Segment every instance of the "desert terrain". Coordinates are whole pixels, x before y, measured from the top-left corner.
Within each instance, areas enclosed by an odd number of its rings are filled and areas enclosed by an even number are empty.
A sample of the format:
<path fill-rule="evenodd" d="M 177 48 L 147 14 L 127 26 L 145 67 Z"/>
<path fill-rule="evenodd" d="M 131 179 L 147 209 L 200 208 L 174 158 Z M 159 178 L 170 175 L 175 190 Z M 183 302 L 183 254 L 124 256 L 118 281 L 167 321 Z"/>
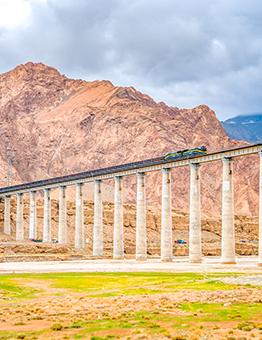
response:
<path fill-rule="evenodd" d="M 204 274 L 136 273 L 84 273 L 78 274 L 17 274 L 1 276 L 0 307 L 0 339 L 90 339 L 94 340 L 117 339 L 172 339 L 176 340 L 189 339 L 195 340 L 206 339 L 243 339 L 262 339 L 262 323 L 261 304 L 262 300 L 261 275 Z"/>

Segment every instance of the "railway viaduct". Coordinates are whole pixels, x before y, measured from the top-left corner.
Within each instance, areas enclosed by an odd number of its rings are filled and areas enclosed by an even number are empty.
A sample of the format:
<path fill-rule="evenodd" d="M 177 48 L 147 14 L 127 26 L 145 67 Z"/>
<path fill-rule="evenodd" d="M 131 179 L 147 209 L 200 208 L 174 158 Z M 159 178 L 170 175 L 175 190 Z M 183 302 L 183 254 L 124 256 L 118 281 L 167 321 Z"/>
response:
<path fill-rule="evenodd" d="M 103 256 L 103 236 L 101 184 L 104 179 L 115 178 L 114 217 L 113 259 L 124 259 L 123 218 L 123 205 L 122 182 L 123 176 L 137 174 L 137 205 L 136 228 L 136 260 L 146 260 L 147 256 L 146 233 L 146 173 L 153 171 L 162 171 L 162 205 L 161 228 L 161 260 L 165 262 L 172 261 L 173 255 L 171 201 L 171 170 L 175 167 L 190 166 L 190 212 L 189 243 L 189 262 L 198 263 L 202 261 L 201 240 L 200 178 L 199 169 L 202 163 L 222 160 L 223 164 L 222 223 L 221 264 L 236 264 L 235 249 L 234 224 L 233 181 L 233 158 L 258 153 L 260 157 L 259 212 L 259 252 L 258 265 L 262 267 L 262 144 L 254 144 L 233 148 L 220 150 L 206 154 L 186 156 L 167 161 L 160 158 L 153 159 L 97 170 L 91 171 L 8 187 L 0 188 L 0 196 L 5 198 L 4 232 L 10 235 L 10 195 L 17 195 L 16 241 L 24 240 L 23 219 L 23 193 L 30 192 L 30 217 L 29 238 L 36 238 L 37 232 L 36 199 L 36 192 L 44 189 L 44 217 L 43 242 L 51 242 L 51 206 L 50 191 L 54 188 L 60 187 L 59 214 L 59 228 L 58 239 L 60 243 L 67 243 L 66 204 L 66 186 L 76 185 L 75 248 L 84 248 L 83 196 L 82 191 L 84 183 L 94 181 L 95 185 L 93 245 L 93 255 L 98 257 Z"/>

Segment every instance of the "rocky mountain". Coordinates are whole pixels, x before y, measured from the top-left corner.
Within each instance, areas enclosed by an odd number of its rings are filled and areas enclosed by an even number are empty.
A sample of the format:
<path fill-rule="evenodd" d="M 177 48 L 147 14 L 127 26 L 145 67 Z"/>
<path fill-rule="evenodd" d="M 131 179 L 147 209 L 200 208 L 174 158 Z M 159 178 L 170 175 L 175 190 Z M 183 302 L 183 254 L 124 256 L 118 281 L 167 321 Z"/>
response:
<path fill-rule="evenodd" d="M 262 140 L 262 114 L 256 114 L 254 115 L 243 115 L 228 119 L 224 122 L 220 122 L 223 127 L 227 133 L 230 137 L 236 140 L 240 140 L 245 141 L 252 143 L 261 142 Z"/>
<path fill-rule="evenodd" d="M 98 81 L 90 82 L 68 79 L 56 70 L 41 63 L 34 64 L 30 62 L 0 76 L 0 172 L 3 186 L 7 161 L 6 150 L 8 143 L 13 149 L 13 172 L 16 183 L 36 180 L 94 169 L 161 156 L 174 150 L 206 145 L 209 151 L 242 144 L 229 138 L 212 110 L 204 105 L 191 109 L 180 109 L 156 102 L 148 96 L 137 91 L 132 87 L 115 87 L 108 81 Z M 235 202 L 236 210 L 241 213 L 256 213 L 258 198 L 258 171 L 259 167 L 258 156 L 249 156 L 235 161 L 235 190 L 237 194 Z M 220 211 L 221 207 L 222 168 L 221 162 L 202 165 L 202 206 L 204 211 Z M 175 208 L 187 210 L 189 205 L 189 168 L 173 169 L 173 204 Z M 161 198 L 161 172 L 147 175 L 147 197 L 150 204 L 159 203 Z M 124 179 L 126 191 L 125 200 L 134 203 L 136 194 L 136 180 L 134 175 Z M 105 181 L 106 188 L 112 188 L 113 181 Z"/>

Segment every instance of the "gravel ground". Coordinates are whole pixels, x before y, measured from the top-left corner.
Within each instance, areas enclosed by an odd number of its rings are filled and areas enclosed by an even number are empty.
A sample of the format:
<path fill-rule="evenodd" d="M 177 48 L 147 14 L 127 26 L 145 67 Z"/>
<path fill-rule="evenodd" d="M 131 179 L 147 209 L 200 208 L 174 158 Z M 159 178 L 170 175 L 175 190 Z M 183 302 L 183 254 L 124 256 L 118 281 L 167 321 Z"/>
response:
<path fill-rule="evenodd" d="M 90 260 L 58 261 L 23 262 L 19 257 L 16 262 L 0 262 L 0 274 L 9 273 L 29 273 L 52 272 L 135 272 L 158 272 L 195 273 L 228 273 L 228 276 L 238 272 L 247 274 L 245 275 L 257 274 L 261 275 L 262 267 L 257 266 L 258 260 L 257 256 L 247 256 L 237 257 L 237 264 L 232 264 L 222 265 L 220 257 L 211 256 L 209 257 L 204 257 L 202 263 L 191 263 L 188 261 L 188 257 L 177 257 L 171 262 L 163 262 L 159 259 L 149 259 L 146 261 L 137 261 L 133 259 L 117 260 L 110 259 Z"/>
<path fill-rule="evenodd" d="M 224 283 L 231 284 L 243 284 L 241 285 L 249 284 L 255 286 L 262 286 L 262 275 L 246 275 L 248 276 L 230 277 L 226 277 L 217 279 Z"/>

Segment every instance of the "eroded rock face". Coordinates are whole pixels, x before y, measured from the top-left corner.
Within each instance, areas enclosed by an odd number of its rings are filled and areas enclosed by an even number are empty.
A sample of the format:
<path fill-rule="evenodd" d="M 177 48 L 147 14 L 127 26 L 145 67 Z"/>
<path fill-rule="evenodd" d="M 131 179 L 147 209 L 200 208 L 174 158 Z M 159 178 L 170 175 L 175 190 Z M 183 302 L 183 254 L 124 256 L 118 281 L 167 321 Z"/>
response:
<path fill-rule="evenodd" d="M 169 107 L 162 103 L 156 103 L 150 97 L 130 88 L 115 87 L 108 81 L 85 82 L 81 80 L 69 80 L 54 69 L 41 64 L 26 63 L 7 73 L 0 75 L 0 113 L 1 117 L 0 160 L 0 172 L 3 186 L 6 172 L 6 148 L 9 142 L 14 150 L 13 169 L 15 182 L 26 182 L 84 171 L 161 156 L 174 150 L 206 145 L 209 151 L 244 144 L 229 138 L 217 119 L 213 111 L 204 105 L 188 110 Z M 258 156 L 250 156 L 235 161 L 234 167 L 235 203 L 236 211 L 244 214 L 257 213 L 258 199 Z M 222 166 L 220 162 L 203 165 L 201 170 L 202 182 L 202 211 L 221 211 Z M 189 205 L 189 168 L 173 169 L 173 204 L 175 208 L 187 210 Z M 161 187 L 161 172 L 147 175 L 147 197 L 150 204 L 160 203 Z M 130 202 L 135 201 L 136 191 L 136 178 L 131 176 L 123 181 L 127 189 L 126 199 Z"/>

